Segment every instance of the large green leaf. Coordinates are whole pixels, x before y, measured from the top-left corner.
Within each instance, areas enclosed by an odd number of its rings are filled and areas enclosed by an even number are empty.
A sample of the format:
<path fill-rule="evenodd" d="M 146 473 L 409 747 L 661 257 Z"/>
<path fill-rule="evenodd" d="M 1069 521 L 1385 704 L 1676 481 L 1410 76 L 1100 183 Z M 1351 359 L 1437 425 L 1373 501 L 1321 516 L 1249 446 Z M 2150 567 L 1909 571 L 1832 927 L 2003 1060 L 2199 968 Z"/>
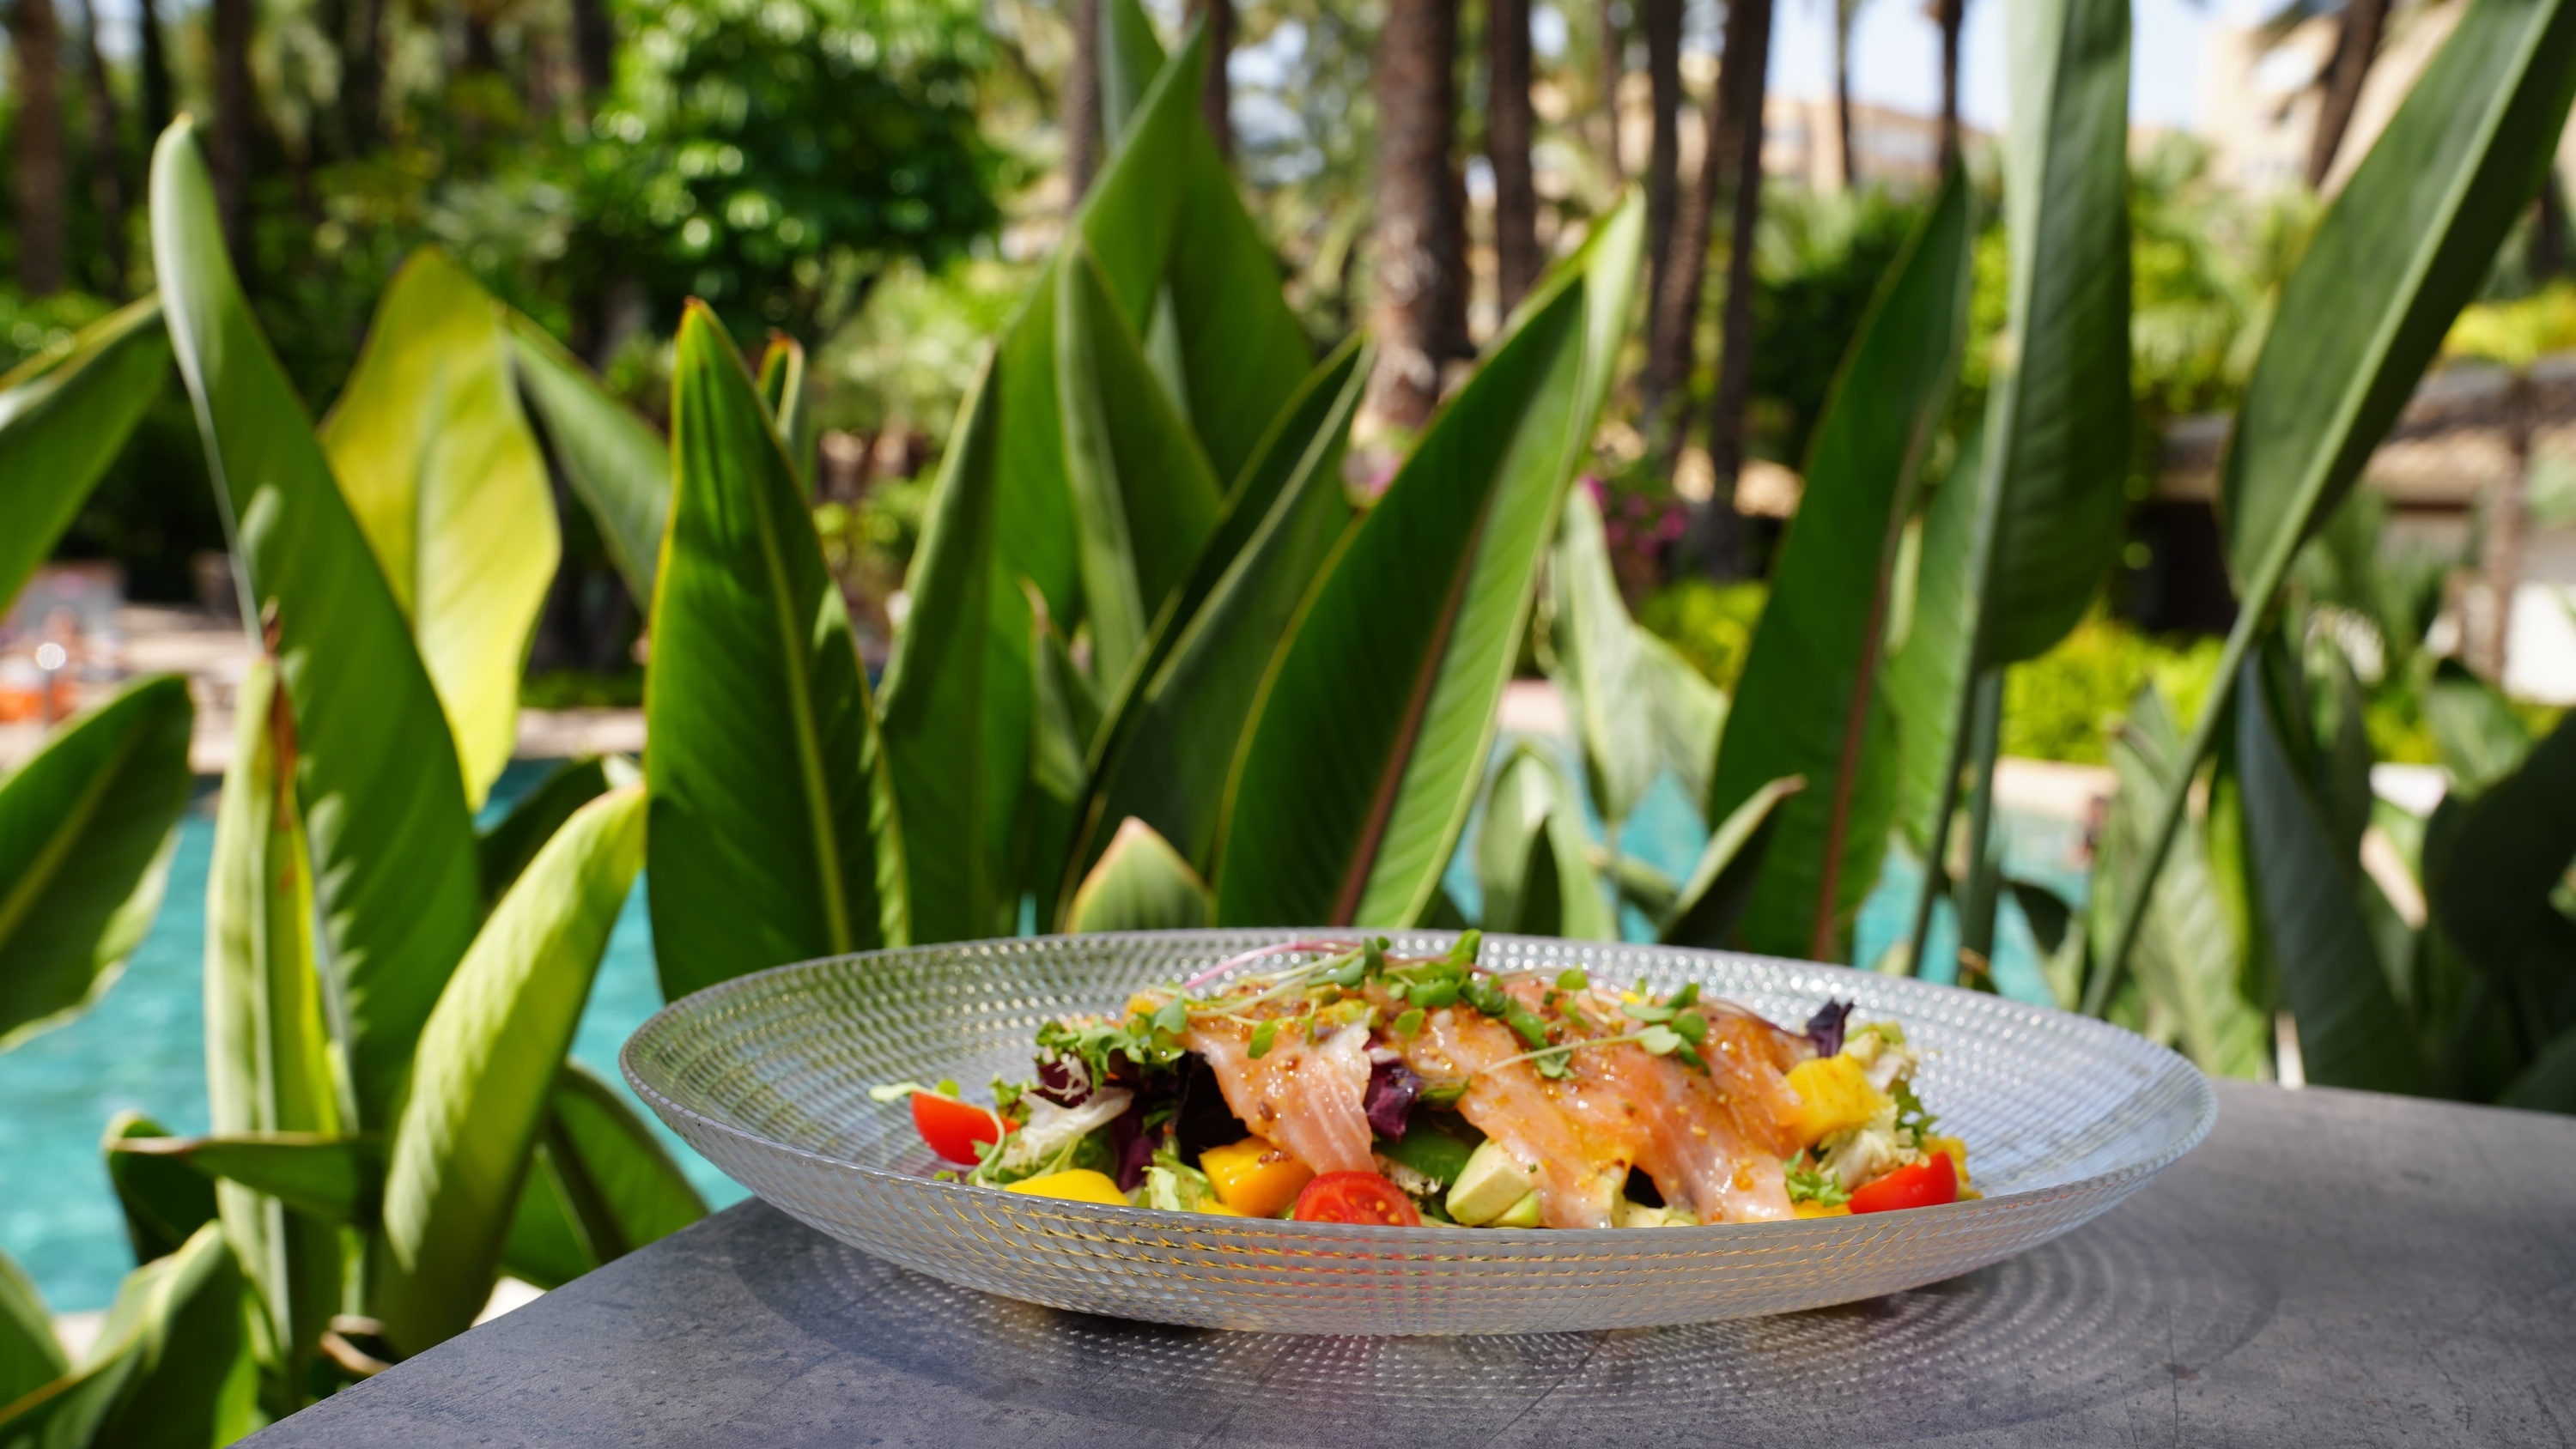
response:
<path fill-rule="evenodd" d="M 882 728 L 901 817 L 915 941 L 985 937 L 1012 929 L 1022 888 L 1009 846 L 1020 833 L 1031 736 L 1031 625 L 1021 581 L 1036 585 L 1053 619 L 1069 630 L 1082 622 L 1075 522 L 1055 375 L 1058 257 L 1042 271 L 961 407 L 906 582 L 910 607 L 885 677 Z M 1171 248 L 1180 142 L 1195 119 L 1196 79 L 1180 87 L 1177 61 L 1146 95 L 1135 127 L 1084 201 L 1076 223 L 1131 331 L 1143 329 Z M 1199 49 L 1183 54 L 1195 78 Z"/>
<path fill-rule="evenodd" d="M 300 1133 L 332 1138 L 345 1130 L 323 1013 L 314 936 L 314 890 L 304 829 L 293 795 L 294 721 L 270 660 L 255 661 L 236 692 L 235 737 L 218 811 L 207 885 L 204 979 L 205 1054 L 210 1127 L 220 1134 Z M 281 1393 L 299 1403 L 309 1381 L 305 1368 L 331 1315 L 342 1307 L 343 1257 L 337 1222 L 290 1209 L 280 1198 L 236 1182 L 217 1186 L 226 1234 L 256 1291 L 267 1325 L 258 1343 Z M 111 1169 L 141 1164 L 111 1152 Z"/>
<path fill-rule="evenodd" d="M 582 805 L 606 791 L 642 778 L 635 764 L 622 756 L 591 757 L 562 761 L 512 803 L 506 816 L 478 834 L 478 856 L 485 906 L 496 903 L 563 821 Z"/>
<path fill-rule="evenodd" d="M 1613 835 L 1661 775 L 1670 769 L 1693 798 L 1704 798 L 1727 707 L 1727 700 L 1659 638 L 1637 626 L 1628 614 L 1612 570 L 1599 509 L 1588 489 L 1576 489 L 1565 504 L 1549 569 L 1548 633 L 1552 676 L 1577 724 L 1595 800 Z"/>
<path fill-rule="evenodd" d="M 38 1290 L 12 1258 L 0 1252 L 0 1405 L 6 1405 L 69 1372 L 70 1366 L 52 1326 L 51 1314 Z"/>
<path fill-rule="evenodd" d="M 711 311 L 693 304 L 680 326 L 673 405 L 677 490 L 652 619 L 655 664 L 646 681 L 647 776 L 652 798 L 650 902 L 661 982 L 669 999 L 757 968 L 906 941 L 906 899 L 894 801 L 845 607 L 793 475 L 748 373 Z"/>
<path fill-rule="evenodd" d="M 806 352 L 800 342 L 782 333 L 773 332 L 764 349 L 757 373 L 757 387 L 765 405 L 769 408 L 780 442 L 794 467 L 804 495 L 810 499 L 814 494 L 817 439 L 808 400 Z"/>
<path fill-rule="evenodd" d="M 381 1139 L 289 1131 L 183 1137 L 111 1136 L 103 1145 L 111 1157 L 154 1158 L 180 1163 L 213 1183 L 241 1186 L 255 1194 L 278 1199 L 286 1208 L 320 1222 L 372 1226 L 377 1217 L 384 1160 Z"/>
<path fill-rule="evenodd" d="M 193 710 L 184 682 L 173 675 L 142 679 L 61 727 L 38 754 L 0 785 L 0 1051 L 80 1014 L 117 979 L 127 956 L 141 942 L 160 906 L 178 821 L 191 791 L 187 755 Z"/>
<path fill-rule="evenodd" d="M 105 1171 L 124 1218 L 129 1245 L 139 1266 L 176 1252 L 197 1230 L 218 1217 L 217 1199 L 212 1183 L 180 1162 L 156 1156 L 118 1152 L 115 1146 L 128 1138 L 157 1139 L 168 1137 L 167 1127 L 144 1115 L 130 1110 L 118 1113 L 105 1127 L 100 1145 Z"/>
<path fill-rule="evenodd" d="M 0 1445 L 12 1449 L 56 1449 L 60 1446 L 227 1445 L 256 1425 L 249 1415 L 241 1275 L 217 1227 L 202 1227 L 177 1252 L 137 1270 L 124 1281 L 100 1331 L 99 1345 L 80 1369 L 11 1404 L 0 1405 Z"/>
<path fill-rule="evenodd" d="M 1486 811 L 1475 849 L 1484 898 L 1482 923 L 1487 930 L 1591 940 L 1617 940 L 1617 916 L 1590 861 L 1590 842 L 1573 785 L 1553 759 L 1526 741 L 1512 750 L 1497 770 L 1485 800 Z"/>
<path fill-rule="evenodd" d="M 645 799 L 639 787 L 627 787 L 596 799 L 568 820 L 492 913 L 421 1035 L 421 1061 L 391 1146 L 383 1199 L 383 1235 L 374 1246 L 369 1273 L 370 1304 L 390 1343 L 406 1354 L 419 1352 L 467 1328 L 489 1295 L 527 1165 L 600 958 L 644 855 Z"/>
<path fill-rule="evenodd" d="M 1899 737 L 1897 820 L 1918 856 L 1931 861 L 1933 835 L 1956 802 L 1957 778 L 1964 761 L 1957 742 L 1973 675 L 1979 575 L 1973 557 L 1984 487 L 1983 435 L 1972 431 L 1962 442 L 1957 465 L 1925 509 L 1911 626 L 1890 660 L 1884 686 L 1890 705 L 1906 724 Z"/>
<path fill-rule="evenodd" d="M 2139 942 L 2137 982 L 2145 1006 L 2147 1034 L 2174 1044 L 2205 1071 L 2251 1078 L 2262 1070 L 2269 1033 L 2268 1018 L 2239 988 L 2243 954 L 2216 878 L 2206 824 L 2196 820 L 2177 842 L 2164 871 L 2152 878 L 2153 906 Z M 2093 892 L 2095 930 L 2107 936 L 2125 893 L 2138 889 L 2154 823 L 2151 808 L 2183 773 L 2181 734 L 2161 694 L 2150 684 L 2137 695 L 2109 752 L 2119 785 L 2104 832 Z"/>
<path fill-rule="evenodd" d="M 61 350 L 43 352 L 0 378 L 0 609 L 5 609 L 34 568 L 45 559 L 162 385 L 169 359 L 168 337 L 157 298 L 146 298 L 86 327 Z"/>
<path fill-rule="evenodd" d="M 1247 720 L 1271 660 L 1320 568 L 1356 516 L 1340 477 L 1340 460 L 1369 375 L 1370 350 L 1355 338 L 1321 364 L 1286 406 L 1234 493 L 1199 566 L 1202 571 L 1223 552 L 1223 567 L 1185 586 L 1158 630 L 1153 670 L 1113 714 L 1102 749 L 1077 858 L 1087 866 L 1108 845 L 1109 831 L 1131 817 L 1143 820 L 1202 872 L 1209 864 L 1226 787 Z"/>
<path fill-rule="evenodd" d="M 1643 202 L 1633 196 L 1600 222 L 1583 250 L 1547 278 L 1467 386 L 1446 408 L 1317 583 L 1266 678 L 1230 792 L 1217 867 L 1218 919 L 1225 924 L 1409 924 L 1426 916 L 1486 769 L 1498 703 L 1515 661 L 1565 486 L 1584 451 L 1626 327 L 1643 234 Z"/>
<path fill-rule="evenodd" d="M 445 252 L 427 247 L 409 258 L 380 298 L 367 339 L 347 386 L 322 424 L 321 437 L 331 470 L 405 616 L 457 741 L 470 807 L 477 807 L 514 752 L 521 663 L 560 558 L 560 538 L 544 457 L 519 408 L 502 308 Z"/>
<path fill-rule="evenodd" d="M 2291 716 L 2259 677 L 2260 662 L 2248 660 L 2238 702 L 2237 763 L 2242 789 L 2248 865 L 2267 942 L 2280 973 L 2284 1003 L 2295 1018 L 2307 1079 L 2318 1084 L 2402 1092 L 2419 1091 L 2423 1073 L 2408 1025 L 2392 995 L 2359 902 L 2358 839 L 2346 847 L 2282 735 L 2285 727 L 2305 730 L 2305 721 Z"/>
<path fill-rule="evenodd" d="M 1223 499 L 1216 477 L 1157 378 L 1140 342 L 1128 330 L 1105 275 L 1078 239 L 1059 261 L 1055 289 L 1055 368 L 1066 474 L 1079 535 L 1078 562 L 1098 679 L 1121 682 L 1144 654 L 1153 620 L 1166 600 L 1186 579 L 1215 525 Z"/>
<path fill-rule="evenodd" d="M 1811 787 L 1785 801 L 1741 929 L 1751 948 L 1779 955 L 1830 956 L 1873 880 L 1893 799 L 1894 763 L 1886 748 L 1871 749 L 1893 566 L 1913 497 L 1916 472 L 1946 406 L 1965 328 L 1971 270 L 1971 200 L 1964 179 L 1954 174 L 1890 271 L 1843 365 L 1812 445 L 1800 508 L 1782 543 L 1771 598 L 1757 627 L 1717 755 L 1706 817 L 1722 821 L 1771 780 L 1802 775 Z"/>
<path fill-rule="evenodd" d="M 603 385 L 593 373 L 530 320 L 513 312 L 509 317 L 509 340 L 522 396 L 567 483 L 598 524 L 606 550 L 635 600 L 651 600 L 669 507 L 671 467 L 669 447 L 657 433 Z"/>
<path fill-rule="evenodd" d="M 704 1218 L 709 1209 L 662 1143 L 617 1090 L 577 1061 L 566 1060 L 554 1083 L 544 1135 L 546 1149 L 583 1234 L 585 1248 L 596 1262 L 606 1263 Z"/>
<path fill-rule="evenodd" d="M 2474 0 L 2327 211 L 2285 287 L 2251 377 L 2221 466 L 2219 500 L 2226 548 L 2242 605 L 2185 752 L 2196 762 L 2216 739 L 2238 669 L 2304 542 L 2326 523 L 2403 407 L 2458 311 L 2485 280 L 2499 245 L 2529 204 L 2555 151 L 2576 85 L 2576 4 L 2569 0 Z M 2086 1009 L 2098 1013 L 2118 983 L 2147 898 L 2135 897 L 2087 994 Z M 2152 875 L 2179 826 L 2185 806 L 2179 795 L 2161 802 L 2143 873 Z"/>
<path fill-rule="evenodd" d="M 2534 746 L 2519 768 L 2473 798 L 2447 798 L 2435 814 L 2424 843 L 2425 885 L 2431 917 L 2443 936 L 2474 963 L 2506 1000 L 2521 1038 L 2535 1046 L 2576 1027 L 2576 927 L 2552 900 L 2576 853 L 2576 717 L 2570 717 Z"/>
<path fill-rule="evenodd" d="M 1210 913 L 1207 887 L 1201 877 L 1173 847 L 1143 821 L 1128 816 L 1073 896 L 1065 927 L 1070 932 L 1190 929 L 1206 926 Z"/>
<path fill-rule="evenodd" d="M 473 933 L 479 910 L 474 842 L 458 758 L 437 693 L 412 644 L 409 626 L 333 476 L 302 405 L 259 330 L 229 265 L 211 183 L 188 121 L 175 122 L 155 150 L 150 195 L 155 264 L 182 375 L 189 387 L 247 588 L 252 627 L 269 637 L 293 711 L 300 750 L 293 779 L 311 836 L 319 916 L 348 1037 L 345 1046 L 361 1125 L 383 1127 L 398 1104 L 421 1026 Z"/>
<path fill-rule="evenodd" d="M 1157 324 L 1168 323 L 1180 363 L 1179 400 L 1219 479 L 1235 479 L 1260 450 L 1261 440 L 1307 372 L 1310 358 L 1302 329 L 1283 298 L 1281 268 L 1267 240 L 1241 202 L 1232 173 L 1203 122 L 1184 127 L 1176 235 L 1186 241 L 1172 249 Z M 1105 0 L 1100 8 L 1103 111 L 1113 138 L 1124 138 L 1126 115 L 1144 105 L 1149 83 L 1168 67 L 1148 19 L 1135 0 Z M 1200 93 L 1194 73 L 1185 78 L 1186 96 Z"/>
<path fill-rule="evenodd" d="M 2047 0 L 2007 8 L 2014 104 L 2005 160 L 2005 229 L 2011 252 L 2009 323 L 1997 346 L 2003 362 L 1989 398 L 1987 449 L 1991 545 L 1982 553 L 1981 666 L 2035 658 L 2061 639 L 2089 606 L 2120 542 L 2129 459 L 2130 241 L 2127 169 L 2130 6 L 2127 0 Z"/>
<path fill-rule="evenodd" d="M 1716 827 L 1705 844 L 1689 878 L 1679 886 L 1659 928 L 1659 939 L 1667 944 L 1717 948 L 1727 945 L 1749 899 L 1769 844 L 1778 804 L 1806 787 L 1801 777 L 1789 777 L 1766 783 Z"/>
<path fill-rule="evenodd" d="M 2532 734 L 2499 689 L 2469 671 L 2456 658 L 2438 660 L 2421 696 L 2422 709 L 2443 764 L 2451 771 L 2454 786 L 2471 794 L 2482 792 L 2520 766 L 2532 747 Z"/>

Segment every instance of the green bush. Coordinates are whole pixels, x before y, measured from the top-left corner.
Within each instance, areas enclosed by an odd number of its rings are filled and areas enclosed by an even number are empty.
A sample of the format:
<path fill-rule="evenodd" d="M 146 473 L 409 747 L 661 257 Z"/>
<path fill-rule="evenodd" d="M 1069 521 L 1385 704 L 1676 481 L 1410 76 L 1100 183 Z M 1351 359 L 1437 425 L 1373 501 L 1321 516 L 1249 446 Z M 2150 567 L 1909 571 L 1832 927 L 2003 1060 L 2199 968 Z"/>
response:
<path fill-rule="evenodd" d="M 1768 597 L 1768 585 L 1748 580 L 1721 584 L 1690 577 L 1649 597 L 1638 611 L 1638 622 L 1671 644 L 1706 678 L 1723 690 L 1732 691 L 1744 667 L 1753 634 Z"/>
<path fill-rule="evenodd" d="M 2121 622 L 2097 615 L 2085 621 L 2049 653 L 2012 669 L 2008 676 L 2002 738 L 2003 755 L 2084 764 L 2107 764 L 2110 733 L 2144 684 L 2153 681 L 2182 718 L 2193 718 L 2206 695 L 2222 649 L 2218 639 L 2174 640 L 2152 638 Z"/>

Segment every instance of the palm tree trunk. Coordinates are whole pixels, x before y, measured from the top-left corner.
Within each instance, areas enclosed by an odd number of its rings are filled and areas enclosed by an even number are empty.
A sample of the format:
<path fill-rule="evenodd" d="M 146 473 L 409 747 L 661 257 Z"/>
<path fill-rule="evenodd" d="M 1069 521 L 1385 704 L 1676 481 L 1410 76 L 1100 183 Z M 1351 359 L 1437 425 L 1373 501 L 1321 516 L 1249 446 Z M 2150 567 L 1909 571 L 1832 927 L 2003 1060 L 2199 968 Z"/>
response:
<path fill-rule="evenodd" d="M 59 87 L 60 29 L 50 0 L 16 0 L 10 19 L 11 48 L 15 62 L 15 220 L 18 232 L 18 271 L 21 288 L 32 297 L 54 293 L 64 286 L 66 253 L 65 166 Z"/>
<path fill-rule="evenodd" d="M 1099 56 L 1099 28 L 1098 0 L 1072 0 L 1070 11 L 1073 47 L 1063 87 L 1061 120 L 1071 204 L 1077 207 L 1093 181 L 1100 159 Z"/>
<path fill-rule="evenodd" d="M 1440 368 L 1459 279 L 1451 267 L 1455 59 L 1458 0 L 1390 0 L 1376 52 L 1373 80 L 1379 123 L 1373 267 L 1372 324 L 1381 349 L 1367 404 L 1379 421 L 1405 429 L 1418 428 L 1428 419 L 1438 398 Z"/>
<path fill-rule="evenodd" d="M 1646 181 L 1648 296 L 1658 296 L 1673 263 L 1672 249 L 1679 197 L 1678 130 L 1681 90 L 1679 63 L 1682 22 L 1682 0 L 1643 0 L 1652 114 L 1651 144 Z M 1649 313 L 1648 340 L 1650 355 L 1658 344 L 1659 310 Z"/>
<path fill-rule="evenodd" d="M 1486 151 L 1495 178 L 1494 215 L 1498 285 L 1497 312 L 1505 316 L 1539 276 L 1543 260 L 1536 232 L 1537 205 L 1532 164 L 1534 117 L 1530 91 L 1532 59 L 1528 0 L 1489 0 L 1487 23 L 1489 93 L 1486 123 Z"/>
<path fill-rule="evenodd" d="M 174 113 L 174 92 L 157 0 L 138 0 L 139 58 L 142 117 L 147 148 L 170 123 Z"/>
<path fill-rule="evenodd" d="M 209 160 L 223 234 L 237 270 L 249 271 L 248 220 L 249 165 L 253 122 L 253 99 L 249 60 L 252 22 L 252 0 L 212 0 L 215 61 L 215 123 L 210 139 Z"/>
<path fill-rule="evenodd" d="M 1732 190 L 1727 290 L 1724 299 L 1719 366 L 1711 407 L 1709 444 L 1718 490 L 1694 523 L 1693 551 L 1705 567 L 1722 572 L 1735 567 L 1737 535 L 1731 492 L 1745 454 L 1744 427 L 1754 329 L 1754 244 L 1761 206 L 1763 118 L 1773 0 L 1735 0 L 1727 14 L 1718 97 L 1719 137 Z"/>
<path fill-rule="evenodd" d="M 1941 34 L 1941 98 L 1939 167 L 1943 176 L 1960 160 L 1959 95 L 1959 53 L 1964 21 L 1965 0 L 1937 0 L 1937 16 Z"/>
<path fill-rule="evenodd" d="M 1855 158 L 1851 98 L 1850 36 L 1857 0 L 1835 0 L 1835 95 L 1840 178 L 1844 189 L 1856 189 L 1860 180 Z"/>
<path fill-rule="evenodd" d="M 342 127 L 352 154 L 366 154 L 377 145 L 381 129 L 383 69 L 382 53 L 385 0 L 354 0 L 352 18 L 342 38 Z M 575 0 L 574 14 L 576 49 L 586 88 L 590 83 L 584 10 L 598 10 L 600 0 Z"/>
<path fill-rule="evenodd" d="M 2349 127 L 2366 77 L 2378 51 L 2388 0 L 2347 0 L 2335 50 L 2330 62 L 2311 147 L 2307 180 L 2312 189 L 2323 185 Z"/>
<path fill-rule="evenodd" d="M 614 79 L 614 25 L 605 0 L 571 0 L 576 75 L 585 100 L 597 97 L 608 89 Z"/>
<path fill-rule="evenodd" d="M 1221 156 L 1232 160 L 1232 135 L 1230 119 L 1230 79 L 1227 69 L 1236 27 L 1235 0 L 1190 0 L 1189 13 L 1195 17 L 1203 16 L 1207 27 L 1207 65 L 1201 100 L 1203 118 L 1218 147 Z"/>
<path fill-rule="evenodd" d="M 1619 17 L 1623 0 L 1601 0 L 1599 11 L 1599 66 L 1600 104 L 1595 120 L 1597 131 L 1595 145 L 1607 175 L 1614 188 L 1626 178 L 1620 138 L 1619 92 L 1623 78 L 1627 35 Z"/>
<path fill-rule="evenodd" d="M 116 105 L 98 40 L 97 0 L 83 0 L 83 75 L 87 99 L 88 159 L 91 193 L 103 234 L 103 250 L 111 275 L 106 295 L 122 301 L 128 266 L 124 173 Z"/>
<path fill-rule="evenodd" d="M 1702 167 L 1695 183 L 1681 198 L 1670 267 L 1659 280 L 1654 295 L 1648 359 L 1642 387 L 1646 430 L 1658 456 L 1668 465 L 1679 451 L 1688 430 L 1686 400 L 1695 361 L 1696 333 L 1717 201 L 1728 186 L 1732 139 L 1720 119 L 1726 83 L 1722 72 L 1717 94 L 1705 111 Z"/>

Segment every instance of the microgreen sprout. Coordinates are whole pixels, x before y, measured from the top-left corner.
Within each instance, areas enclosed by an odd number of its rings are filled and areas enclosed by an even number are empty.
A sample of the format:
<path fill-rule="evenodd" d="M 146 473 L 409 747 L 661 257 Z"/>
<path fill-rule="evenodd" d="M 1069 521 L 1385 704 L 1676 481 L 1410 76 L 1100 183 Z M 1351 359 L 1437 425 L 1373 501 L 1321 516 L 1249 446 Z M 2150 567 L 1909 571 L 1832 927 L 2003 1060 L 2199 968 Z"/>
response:
<path fill-rule="evenodd" d="M 1559 988 L 1569 991 L 1579 991 L 1589 987 L 1589 976 L 1582 968 L 1574 967 L 1561 972 L 1556 979 L 1556 984 Z"/>
<path fill-rule="evenodd" d="M 1425 1012 L 1419 1007 L 1414 1007 L 1398 1015 L 1392 1024 L 1392 1032 L 1400 1038 L 1409 1039 L 1420 1033 L 1425 1021 Z"/>
<path fill-rule="evenodd" d="M 1247 1050 L 1248 1056 L 1253 1059 L 1263 1058 L 1272 1048 L 1279 1030 L 1279 1021 L 1274 1018 L 1261 1022 L 1252 1032 Z"/>

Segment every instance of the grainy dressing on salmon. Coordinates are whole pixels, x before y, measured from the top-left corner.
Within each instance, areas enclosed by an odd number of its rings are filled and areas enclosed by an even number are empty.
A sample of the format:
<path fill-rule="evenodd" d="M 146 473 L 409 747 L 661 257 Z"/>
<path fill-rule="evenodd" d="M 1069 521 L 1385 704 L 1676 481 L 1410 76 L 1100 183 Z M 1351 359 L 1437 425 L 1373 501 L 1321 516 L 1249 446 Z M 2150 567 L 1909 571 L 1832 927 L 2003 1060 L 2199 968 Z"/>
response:
<path fill-rule="evenodd" d="M 1849 1004 L 1829 1001 L 1797 1031 L 1687 986 L 1670 993 L 1593 982 L 1584 971 L 1497 973 L 1477 963 L 1480 939 L 1472 930 L 1438 956 L 1396 957 L 1385 940 L 1291 942 L 1233 958 L 1189 980 L 1139 991 L 1118 1015 L 1061 1019 L 1039 1029 L 1036 1079 L 995 1085 L 996 1109 L 978 1119 L 950 1084 L 880 1088 L 884 1100 L 910 1094 L 927 1142 L 971 1171 L 945 1174 L 1015 1192 L 1183 1211 L 1343 1222 L 1583 1229 L 1771 1221 L 1937 1205 L 1970 1196 L 1965 1143 L 1939 1134 L 1911 1088 L 1918 1057 L 1895 1022 L 1854 1023 Z"/>

